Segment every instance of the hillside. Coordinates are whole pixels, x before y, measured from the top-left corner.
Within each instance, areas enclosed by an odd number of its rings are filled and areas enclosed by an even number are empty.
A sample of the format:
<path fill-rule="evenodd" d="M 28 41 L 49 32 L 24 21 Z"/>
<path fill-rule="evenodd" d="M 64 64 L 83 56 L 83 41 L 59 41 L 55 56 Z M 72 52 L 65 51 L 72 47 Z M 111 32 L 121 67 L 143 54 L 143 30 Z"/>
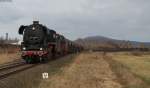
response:
<path fill-rule="evenodd" d="M 77 43 L 83 45 L 86 49 L 90 49 L 93 48 L 91 49 L 100 48 L 121 48 L 125 47 L 136 48 L 150 48 L 150 43 L 148 42 L 141 42 L 135 41 L 123 40 L 119 40 L 105 37 L 101 36 L 89 36 L 91 37 L 87 37 L 82 39 L 81 38 L 74 41 Z"/>

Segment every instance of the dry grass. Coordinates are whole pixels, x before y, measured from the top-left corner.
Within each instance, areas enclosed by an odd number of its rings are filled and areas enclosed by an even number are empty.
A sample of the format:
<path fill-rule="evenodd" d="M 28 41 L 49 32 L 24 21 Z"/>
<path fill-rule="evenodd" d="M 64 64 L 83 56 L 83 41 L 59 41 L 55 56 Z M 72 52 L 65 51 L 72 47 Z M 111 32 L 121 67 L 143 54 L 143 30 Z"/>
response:
<path fill-rule="evenodd" d="M 20 59 L 20 55 L 21 56 L 19 52 L 19 50 L 20 50 L 18 46 L 8 45 L 0 45 L 0 64 L 7 63 L 7 62 L 11 62 L 17 59 Z"/>
<path fill-rule="evenodd" d="M 1 53 L 0 56 L 0 64 L 5 64 L 3 63 L 11 62 L 17 59 L 20 59 L 20 54 L 18 53 Z"/>
<path fill-rule="evenodd" d="M 50 63 L 38 65 L 37 66 L 30 69 L 24 71 L 20 73 L 13 75 L 6 79 L 2 80 L 0 80 L 0 88 L 37 88 L 37 85 L 38 87 L 40 83 L 43 79 L 42 78 L 42 73 L 45 72 L 49 72 L 49 76 L 52 76 L 56 74 L 56 73 L 60 73 L 62 70 L 60 69 L 66 66 L 67 66 L 72 63 L 75 58 L 75 55 L 68 55 L 68 56 L 52 61 L 48 62 Z"/>
<path fill-rule="evenodd" d="M 121 85 L 114 80 L 116 80 L 116 76 L 113 73 L 109 67 L 109 65 L 103 58 L 101 53 L 83 53 L 81 54 L 75 58 L 74 62 L 67 66 L 61 68 L 61 71 L 63 72 L 56 73 L 52 76 L 48 77 L 50 78 L 46 80 L 42 80 L 42 82 L 40 84 L 39 88 L 121 88 Z"/>
<path fill-rule="evenodd" d="M 134 55 L 133 53 L 129 53 L 129 51 L 127 55 L 127 53 L 111 53 L 111 56 L 109 53 L 109 57 L 106 57 L 110 59 L 108 60 L 107 58 L 107 60 L 111 65 L 112 68 L 117 75 L 121 78 L 120 81 L 121 82 L 125 85 L 126 88 L 148 88 L 150 87 L 149 83 L 150 85 L 150 55 L 144 54 L 143 55 L 138 53 L 138 55 Z"/>
<path fill-rule="evenodd" d="M 0 54 L 7 53 L 17 53 L 19 50 L 20 52 L 20 50 L 19 46 L 11 45 L 0 45 Z"/>
<path fill-rule="evenodd" d="M 150 72 L 149 74 L 150 68 L 150 55 L 146 54 L 145 54 L 138 56 L 134 55 L 131 53 L 123 53 L 125 52 L 119 53 L 105 53 L 107 54 L 99 53 L 87 52 L 85 53 L 70 55 L 64 57 L 50 62 L 46 64 L 39 65 L 33 68 L 17 74 L 8 78 L 9 79 L 1 80 L 0 83 L 0 88 L 149 88 L 149 82 Z M 49 74 L 49 78 L 47 79 L 42 79 L 42 73 L 44 72 L 48 72 Z"/>

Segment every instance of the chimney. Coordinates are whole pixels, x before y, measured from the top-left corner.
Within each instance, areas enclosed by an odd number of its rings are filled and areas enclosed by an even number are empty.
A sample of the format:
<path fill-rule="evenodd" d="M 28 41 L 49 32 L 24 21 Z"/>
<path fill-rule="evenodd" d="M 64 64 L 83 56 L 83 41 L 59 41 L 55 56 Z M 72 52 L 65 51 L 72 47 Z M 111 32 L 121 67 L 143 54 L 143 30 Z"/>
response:
<path fill-rule="evenodd" d="M 6 41 L 8 41 L 8 33 L 6 33 Z"/>
<path fill-rule="evenodd" d="M 33 24 L 39 24 L 39 21 L 33 21 Z"/>

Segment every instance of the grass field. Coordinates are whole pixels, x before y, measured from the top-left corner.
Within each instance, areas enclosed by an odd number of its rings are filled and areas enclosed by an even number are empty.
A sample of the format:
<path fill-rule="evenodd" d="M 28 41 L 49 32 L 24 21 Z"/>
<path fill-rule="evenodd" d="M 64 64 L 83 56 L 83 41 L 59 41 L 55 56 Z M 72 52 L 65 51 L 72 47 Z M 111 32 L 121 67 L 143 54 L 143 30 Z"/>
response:
<path fill-rule="evenodd" d="M 149 53 L 145 54 L 140 52 L 137 53 L 129 52 L 109 53 L 97 52 L 83 52 L 85 53 L 75 54 L 70 55 L 48 62 L 50 63 L 43 64 L 27 70 L 12 76 L 5 80 L 1 81 L 0 82 L 0 88 L 52 88 L 150 88 L 150 57 Z M 42 73 L 44 72 L 48 72 L 49 76 L 49 78 L 47 79 L 43 79 L 42 77 Z"/>
<path fill-rule="evenodd" d="M 135 55 L 135 52 L 134 55 L 131 51 L 131 53 L 123 52 L 125 53 L 112 53 L 108 54 L 108 57 L 106 57 L 108 62 L 110 62 L 111 67 L 112 65 L 112 70 L 114 70 L 118 76 L 119 77 L 122 79 L 118 80 L 124 84 L 126 88 L 150 88 L 150 54 L 145 54 L 141 52 L 141 55 L 139 52 L 139 55 Z"/>
<path fill-rule="evenodd" d="M 49 79 L 45 80 L 43 80 L 40 84 L 38 88 L 121 88 L 121 86 L 118 82 L 114 81 L 116 80 L 116 76 L 113 73 L 109 67 L 109 64 L 103 59 L 102 54 L 103 53 L 82 53 L 77 56 L 72 63 L 66 66 L 61 68 L 61 72 L 58 72 L 54 74 L 55 75 L 49 77 Z M 50 72 L 51 74 L 51 69 Z"/>

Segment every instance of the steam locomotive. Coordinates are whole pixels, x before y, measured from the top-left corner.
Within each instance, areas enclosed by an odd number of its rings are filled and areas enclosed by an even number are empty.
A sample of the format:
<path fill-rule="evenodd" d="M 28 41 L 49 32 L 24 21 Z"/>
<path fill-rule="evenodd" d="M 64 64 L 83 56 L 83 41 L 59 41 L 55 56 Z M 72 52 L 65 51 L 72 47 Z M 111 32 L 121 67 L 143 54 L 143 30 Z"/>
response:
<path fill-rule="evenodd" d="M 24 26 L 25 25 L 21 25 L 18 31 L 19 34 L 22 35 L 23 35 L 23 42 L 21 43 L 22 59 L 23 59 L 27 62 L 26 63 L 40 62 L 44 62 L 54 58 L 57 56 L 65 55 L 69 53 L 73 53 L 81 51 L 82 47 L 67 39 L 64 36 L 57 33 L 53 30 L 48 28 L 45 26 L 41 24 L 39 24 L 39 21 L 33 21 L 33 24 Z"/>

